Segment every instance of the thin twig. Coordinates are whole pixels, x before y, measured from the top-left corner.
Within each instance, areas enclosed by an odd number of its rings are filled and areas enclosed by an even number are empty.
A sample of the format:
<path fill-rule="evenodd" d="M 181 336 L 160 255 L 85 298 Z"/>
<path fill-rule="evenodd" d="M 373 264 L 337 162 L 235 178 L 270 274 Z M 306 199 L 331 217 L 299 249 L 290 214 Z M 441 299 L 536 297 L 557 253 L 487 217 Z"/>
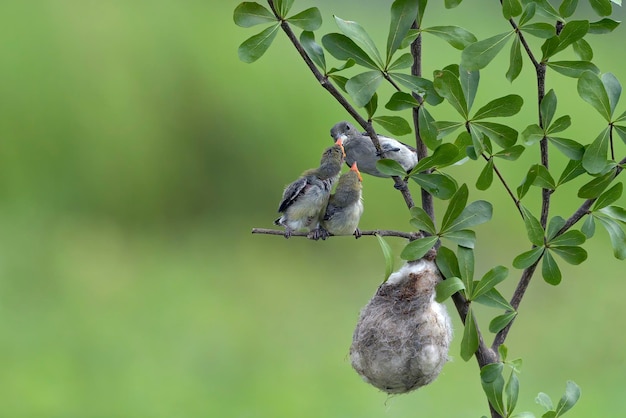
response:
<path fill-rule="evenodd" d="M 409 240 L 413 240 L 417 239 L 421 237 L 421 233 L 412 233 L 400 231 L 392 230 L 361 230 L 359 235 L 366 236 L 372 236 L 376 235 L 383 236 L 390 236 L 404 238 Z M 282 230 L 271 229 L 261 228 L 253 228 L 251 232 L 253 234 L 260 234 L 271 235 L 284 236 L 284 231 Z M 307 237 L 309 233 L 303 232 L 294 232 L 290 235 L 293 237 Z M 335 235 L 329 234 L 329 237 L 336 237 Z"/>
<path fill-rule="evenodd" d="M 483 152 L 482 157 L 487 161 L 492 160 L 492 168 L 501 182 L 505 188 L 507 192 L 513 201 L 519 212 L 523 219 L 523 213 L 520 206 L 520 202 L 515 196 L 508 184 L 497 167 L 492 157 L 487 157 Z"/>

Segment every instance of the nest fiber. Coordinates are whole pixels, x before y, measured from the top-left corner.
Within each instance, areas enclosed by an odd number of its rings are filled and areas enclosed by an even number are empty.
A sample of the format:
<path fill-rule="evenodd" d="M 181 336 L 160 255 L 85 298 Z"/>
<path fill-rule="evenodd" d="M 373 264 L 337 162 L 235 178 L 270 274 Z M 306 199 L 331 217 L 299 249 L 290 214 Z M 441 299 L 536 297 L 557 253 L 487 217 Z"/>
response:
<path fill-rule="evenodd" d="M 390 394 L 405 393 L 428 384 L 435 380 L 448 358 L 448 350 L 452 335 L 452 327 L 445 306 L 434 301 L 435 287 L 441 279 L 434 261 L 423 259 L 405 265 L 378 288 L 377 292 L 361 312 L 353 337 L 350 353 L 352 366 L 366 382 Z"/>

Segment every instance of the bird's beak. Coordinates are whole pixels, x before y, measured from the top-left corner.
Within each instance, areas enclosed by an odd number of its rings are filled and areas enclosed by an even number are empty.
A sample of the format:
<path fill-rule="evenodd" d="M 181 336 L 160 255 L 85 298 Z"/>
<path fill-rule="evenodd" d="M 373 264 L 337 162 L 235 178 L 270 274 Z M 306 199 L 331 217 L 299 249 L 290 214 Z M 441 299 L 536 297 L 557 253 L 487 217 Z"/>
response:
<path fill-rule="evenodd" d="M 343 141 L 345 138 L 345 136 L 341 135 L 343 136 L 339 136 L 336 141 L 335 144 L 339 145 L 342 151 L 343 156 L 345 159 L 346 155 L 345 150 L 343 146 Z"/>
<path fill-rule="evenodd" d="M 356 160 L 352 165 L 350 169 L 352 171 L 356 172 L 357 175 L 360 182 L 362 182 L 362 177 L 359 170 L 358 169 Z"/>

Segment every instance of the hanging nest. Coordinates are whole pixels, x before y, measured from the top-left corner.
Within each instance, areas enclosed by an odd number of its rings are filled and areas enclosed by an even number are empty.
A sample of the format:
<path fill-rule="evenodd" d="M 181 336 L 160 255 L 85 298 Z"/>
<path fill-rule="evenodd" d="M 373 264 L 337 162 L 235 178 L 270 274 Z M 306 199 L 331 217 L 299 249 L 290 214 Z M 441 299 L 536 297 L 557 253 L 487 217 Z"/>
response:
<path fill-rule="evenodd" d="M 435 301 L 435 285 L 442 280 L 432 256 L 416 261 L 407 263 L 378 288 L 377 292 L 361 312 L 353 337 L 350 353 L 352 366 L 366 382 L 390 394 L 406 393 L 433 382 L 437 377 L 448 358 L 449 345 L 452 337 L 452 326 L 445 306 Z"/>

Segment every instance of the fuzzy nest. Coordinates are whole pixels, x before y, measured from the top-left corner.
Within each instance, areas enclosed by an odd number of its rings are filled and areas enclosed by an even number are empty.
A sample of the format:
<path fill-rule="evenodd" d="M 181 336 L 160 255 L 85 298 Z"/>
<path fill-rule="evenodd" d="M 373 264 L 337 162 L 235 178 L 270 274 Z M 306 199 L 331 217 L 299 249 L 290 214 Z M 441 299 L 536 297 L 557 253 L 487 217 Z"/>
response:
<path fill-rule="evenodd" d="M 352 366 L 366 382 L 390 394 L 406 393 L 430 383 L 436 379 L 448 358 L 448 350 L 452 335 L 452 327 L 445 306 L 434 301 L 435 286 L 441 279 L 434 261 L 423 259 L 405 265 L 378 288 L 377 292 L 361 312 L 353 337 L 350 353 Z"/>

